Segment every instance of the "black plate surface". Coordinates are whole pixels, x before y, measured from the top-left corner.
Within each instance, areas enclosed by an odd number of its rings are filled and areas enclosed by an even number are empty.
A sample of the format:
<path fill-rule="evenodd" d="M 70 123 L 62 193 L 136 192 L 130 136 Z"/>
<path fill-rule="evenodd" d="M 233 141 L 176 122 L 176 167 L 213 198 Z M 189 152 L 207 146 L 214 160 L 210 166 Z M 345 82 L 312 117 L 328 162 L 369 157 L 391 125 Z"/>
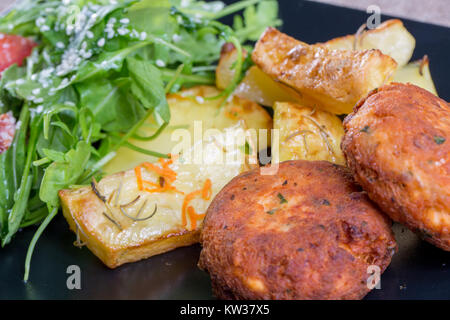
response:
<path fill-rule="evenodd" d="M 200 247 L 196 246 L 180 249 L 136 263 L 123 266 L 115 270 L 108 270 L 87 248 L 79 249 L 71 245 L 76 238 L 69 229 L 61 214 L 52 222 L 39 241 L 32 260 L 31 279 L 26 285 L 22 281 L 24 260 L 27 247 L 36 228 L 28 228 L 17 235 L 11 245 L 0 250 L 0 299 L 213 299 L 208 275 L 196 268 Z M 422 241 L 410 231 L 399 225 L 395 225 L 394 229 L 399 246 L 399 250 L 388 269 L 381 277 L 381 289 L 372 291 L 365 299 L 450 299 L 450 254 Z M 281 16 L 284 21 L 283 31 L 297 38 L 309 43 L 325 41 L 333 37 L 354 33 L 367 19 L 368 14 L 359 11 L 302 1 L 280 0 Z M 415 36 L 417 43 L 413 59 L 418 59 L 427 53 L 430 59 L 431 72 L 440 96 L 446 100 L 450 101 L 450 60 L 448 56 L 450 49 L 450 29 L 403 19 L 408 30 Z M 81 270 L 81 290 L 69 290 L 66 285 L 68 275 L 66 271 L 69 265 L 78 265 Z M 382 21 L 391 17 L 382 16 Z"/>

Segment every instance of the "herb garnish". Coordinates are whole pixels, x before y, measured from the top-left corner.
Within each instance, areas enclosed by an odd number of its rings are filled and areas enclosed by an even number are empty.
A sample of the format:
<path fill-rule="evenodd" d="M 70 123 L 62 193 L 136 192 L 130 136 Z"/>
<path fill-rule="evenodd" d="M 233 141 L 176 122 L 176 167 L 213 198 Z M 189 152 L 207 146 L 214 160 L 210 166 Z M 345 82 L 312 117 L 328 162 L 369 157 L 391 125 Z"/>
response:
<path fill-rule="evenodd" d="M 446 140 L 444 137 L 439 136 L 435 136 L 434 139 L 435 143 L 439 145 L 443 144 Z"/>
<path fill-rule="evenodd" d="M 158 208 L 156 203 L 155 202 L 155 207 L 152 213 L 148 216 L 144 218 L 139 218 L 140 215 L 146 206 L 147 202 L 147 200 L 145 200 L 143 204 L 139 210 L 135 217 L 133 217 L 127 214 L 125 210 L 124 206 L 120 206 L 120 209 L 121 213 L 130 219 L 134 221 L 144 221 L 148 220 L 153 217 L 156 213 Z"/>
<path fill-rule="evenodd" d="M 98 185 L 95 179 L 96 178 L 93 178 L 91 183 L 91 187 L 94 193 L 102 202 L 106 203 L 106 197 L 101 194 L 98 189 Z"/>
<path fill-rule="evenodd" d="M 247 142 L 246 140 L 245 145 L 239 147 L 241 151 L 242 152 L 246 155 L 250 155 L 254 152 L 253 151 L 248 141 Z"/>
<path fill-rule="evenodd" d="M 279 194 L 277 195 L 280 200 L 280 204 L 283 204 L 288 203 L 288 202 L 281 193 L 277 193 Z"/>

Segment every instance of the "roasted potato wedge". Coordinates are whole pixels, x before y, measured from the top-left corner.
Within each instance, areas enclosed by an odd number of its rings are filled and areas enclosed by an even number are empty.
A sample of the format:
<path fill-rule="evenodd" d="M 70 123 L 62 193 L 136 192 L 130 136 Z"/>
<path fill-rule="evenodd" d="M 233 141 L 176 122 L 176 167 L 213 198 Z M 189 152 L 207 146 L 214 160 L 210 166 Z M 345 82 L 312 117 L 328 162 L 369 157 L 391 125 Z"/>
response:
<path fill-rule="evenodd" d="M 429 91 L 437 96 L 438 94 L 435 87 L 430 71 L 429 66 L 429 60 L 427 56 L 424 56 L 424 58 L 418 61 L 412 62 L 403 67 L 398 70 L 394 76 L 393 82 L 410 83 L 418 86 Z"/>
<path fill-rule="evenodd" d="M 171 184 L 171 188 L 166 190 L 159 189 L 169 182 L 169 178 L 165 179 L 159 171 L 166 170 L 162 164 L 152 164 L 162 169 L 153 170 L 144 165 L 140 166 L 136 169 L 110 175 L 89 187 L 70 190 L 61 190 L 59 194 L 62 203 L 63 213 L 71 228 L 88 248 L 110 268 L 114 268 L 126 263 L 136 261 L 183 246 L 191 245 L 199 240 L 199 233 L 205 212 L 214 196 L 234 177 L 252 167 L 245 161 L 248 157 L 240 145 L 231 139 L 227 139 L 227 134 L 242 136 L 244 128 L 240 122 L 221 132 L 212 132 L 196 142 L 189 151 L 194 154 L 189 157 L 185 154 L 174 156 L 172 165 L 169 162 L 169 168 L 176 173 L 176 178 Z M 201 163 L 195 163 L 195 150 L 201 145 L 203 149 Z M 143 188 L 139 187 L 141 181 Z"/>
<path fill-rule="evenodd" d="M 213 197 L 233 178 L 242 172 L 258 166 L 256 136 L 249 134 L 246 129 L 272 129 L 272 119 L 264 109 L 255 103 L 238 97 L 233 97 L 224 107 L 220 108 L 221 100 L 207 100 L 220 92 L 212 87 L 195 87 L 167 96 L 172 117 L 168 128 L 157 139 L 149 141 L 131 140 L 138 146 L 168 154 L 173 154 L 173 162 L 168 166 L 172 171 L 170 179 L 177 178 L 167 187 L 168 180 L 158 171 L 147 170 L 143 162 L 154 162 L 155 158 L 123 148 L 118 150 L 118 154 L 107 167 L 107 171 L 115 173 L 104 178 L 92 187 L 59 191 L 64 215 L 72 229 L 88 247 L 97 256 L 108 266 L 112 268 L 197 242 L 204 213 Z M 153 133 L 155 125 L 149 121 L 139 134 L 146 135 Z M 201 192 L 189 203 L 194 208 L 195 213 L 190 212 L 185 202 L 193 192 Z M 203 189 L 208 179 L 211 183 L 211 188 L 207 198 L 203 198 Z M 142 176 L 143 184 L 139 185 L 138 171 Z M 164 161 L 160 159 L 160 164 L 149 164 L 160 167 Z M 165 185 L 168 189 L 161 190 Z"/>
<path fill-rule="evenodd" d="M 222 47 L 219 61 L 216 70 L 216 87 L 223 90 L 228 87 L 228 86 L 232 81 L 234 77 L 235 73 L 235 69 L 233 67 L 236 62 L 238 55 L 238 51 L 232 43 L 225 43 Z M 244 49 L 243 54 L 244 59 L 247 55 L 247 52 Z"/>
<path fill-rule="evenodd" d="M 280 131 L 279 157 L 281 162 L 289 160 L 324 160 L 345 166 L 345 160 L 340 145 L 344 132 L 343 126 L 341 120 L 335 115 L 328 112 L 305 107 L 294 103 L 282 102 L 277 102 L 274 106 L 274 128 Z"/>
<path fill-rule="evenodd" d="M 301 102 L 302 100 L 301 96 L 296 91 L 281 83 L 275 81 L 256 66 L 252 66 L 247 72 L 243 79 L 234 92 L 236 96 L 250 100 L 265 106 L 272 107 L 276 101 Z M 225 78 L 229 77 L 226 72 L 221 72 L 217 74 L 217 81 L 221 84 L 225 84 Z M 223 89 L 227 86 L 220 88 Z"/>
<path fill-rule="evenodd" d="M 220 111 L 219 107 L 222 101 L 220 99 L 210 100 L 204 99 L 207 97 L 213 97 L 218 95 L 220 91 L 213 87 L 205 86 L 200 86 L 183 90 L 175 94 L 170 94 L 167 98 L 171 113 L 171 120 L 169 125 L 161 134 L 157 139 L 146 141 L 131 139 L 130 142 L 139 147 L 149 150 L 153 150 L 166 154 L 171 153 L 174 146 L 178 144 L 177 140 L 172 139 L 172 134 L 178 129 L 183 128 L 188 129 L 194 140 L 200 138 L 194 135 L 195 122 L 201 125 L 203 131 L 213 128 L 222 130 L 241 122 L 243 126 L 249 129 L 266 129 L 270 131 L 272 127 L 272 119 L 265 109 L 253 102 L 236 96 L 231 99 Z M 104 171 L 109 174 L 131 169 L 143 162 L 148 161 L 152 162 L 157 159 L 132 150 L 124 148 L 120 148 L 117 156 L 105 166 Z M 143 126 L 139 133 L 143 136 L 150 136 L 155 130 L 156 124 L 150 121 Z M 270 142 L 269 138 L 266 140 L 260 138 L 259 145 L 255 148 L 261 150 L 266 148 Z"/>
<path fill-rule="evenodd" d="M 349 50 L 359 50 L 378 49 L 384 54 L 391 56 L 397 63 L 399 68 L 407 64 L 411 58 L 415 47 L 415 39 L 404 26 L 401 20 L 396 19 L 392 19 L 384 22 L 374 29 L 363 32 L 358 35 L 349 35 L 332 39 L 322 44 L 330 49 Z"/>
<path fill-rule="evenodd" d="M 307 44 L 290 37 L 273 28 L 268 28 L 258 41 L 252 55 L 253 60 L 266 74 L 298 91 L 302 95 L 303 105 L 316 108 L 321 108 L 326 111 L 337 114 L 346 114 L 351 112 L 354 105 L 370 91 L 388 81 L 396 70 L 397 62 L 377 49 L 361 51 L 332 50 L 323 46 Z"/>
<path fill-rule="evenodd" d="M 251 66 L 247 72 L 241 82 L 235 90 L 234 95 L 257 103 L 271 108 L 276 101 L 287 101 L 296 102 L 301 101 L 301 96 L 294 90 L 278 82 L 276 82 L 262 71 L 256 66 Z M 237 58 L 237 49 L 230 43 L 226 43 L 222 49 L 220 58 L 216 72 L 216 87 L 223 90 L 229 86 L 235 74 L 235 71 L 232 67 Z M 244 52 L 245 56 L 248 53 Z"/>

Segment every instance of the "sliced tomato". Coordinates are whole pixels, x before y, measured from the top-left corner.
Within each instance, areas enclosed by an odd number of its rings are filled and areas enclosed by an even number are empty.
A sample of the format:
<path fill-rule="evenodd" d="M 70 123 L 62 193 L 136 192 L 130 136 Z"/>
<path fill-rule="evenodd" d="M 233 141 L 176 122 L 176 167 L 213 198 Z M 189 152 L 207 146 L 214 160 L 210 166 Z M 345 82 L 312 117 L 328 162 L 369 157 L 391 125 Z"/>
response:
<path fill-rule="evenodd" d="M 33 41 L 27 38 L 15 35 L 11 35 L 0 33 L 0 73 L 7 68 L 12 65 L 16 63 L 20 66 L 22 65 L 24 59 L 30 55 L 33 48 L 37 45 Z"/>
<path fill-rule="evenodd" d="M 13 140 L 15 132 L 15 119 L 12 114 L 13 113 L 9 112 L 4 114 L 0 114 L 0 154 L 7 150 L 10 146 Z"/>

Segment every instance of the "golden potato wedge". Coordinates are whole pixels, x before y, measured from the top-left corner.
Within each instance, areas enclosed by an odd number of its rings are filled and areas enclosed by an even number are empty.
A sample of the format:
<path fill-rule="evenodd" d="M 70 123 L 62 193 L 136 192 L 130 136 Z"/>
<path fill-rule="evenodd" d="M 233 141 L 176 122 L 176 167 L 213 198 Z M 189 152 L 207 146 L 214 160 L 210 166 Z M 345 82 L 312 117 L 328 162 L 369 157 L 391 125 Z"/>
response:
<path fill-rule="evenodd" d="M 228 135 L 247 138 L 243 133 L 245 128 L 240 122 L 222 131 L 212 131 L 199 140 L 189 149 L 190 155 L 184 153 L 173 157 L 173 163 L 167 162 L 168 167 L 176 174 L 173 182 L 160 171 L 166 171 L 163 164 L 149 164 L 161 168 L 156 170 L 144 164 L 136 169 L 114 174 L 106 177 L 93 186 L 70 190 L 63 190 L 59 193 L 64 215 L 73 231 L 79 235 L 81 241 L 85 243 L 89 249 L 109 267 L 114 268 L 126 263 L 136 261 L 180 247 L 190 245 L 198 241 L 204 213 L 215 195 L 234 177 L 250 168 L 247 162 L 241 160 L 247 157 L 241 145 L 232 139 L 228 139 Z M 201 146 L 201 162 L 195 162 L 195 149 Z M 160 189 L 168 185 L 167 189 Z"/>
<path fill-rule="evenodd" d="M 378 49 L 384 54 L 391 56 L 397 63 L 399 68 L 407 64 L 411 58 L 415 47 L 415 39 L 404 26 L 402 21 L 397 19 L 392 19 L 384 22 L 374 29 L 365 31 L 358 35 L 349 35 L 332 39 L 322 44 L 330 49 L 349 50 L 359 50 Z"/>
<path fill-rule="evenodd" d="M 326 111 L 337 114 L 346 114 L 351 112 L 354 105 L 370 91 L 388 81 L 396 70 L 397 62 L 377 49 L 361 51 L 332 50 L 322 46 L 316 45 L 312 46 L 290 37 L 273 28 L 268 28 L 258 41 L 252 55 L 253 61 L 267 74 L 276 80 L 282 82 L 296 90 L 300 93 L 305 106 L 321 108 Z"/>
<path fill-rule="evenodd" d="M 251 66 L 247 72 L 241 82 L 235 90 L 234 95 L 257 103 L 266 106 L 272 107 L 276 101 L 290 101 L 295 102 L 300 101 L 301 98 L 298 93 L 294 90 L 280 83 L 276 82 L 270 77 L 263 72 L 256 66 Z M 235 71 L 232 67 L 237 58 L 237 50 L 232 43 L 226 43 L 222 48 L 220 57 L 216 72 L 216 87 L 223 90 L 229 86 L 235 74 Z M 248 54 L 245 51 L 244 55 Z"/>
<path fill-rule="evenodd" d="M 280 130 L 280 143 L 279 147 L 280 161 L 295 160 L 324 160 L 345 166 L 345 159 L 341 150 L 340 145 L 344 132 L 342 121 L 335 115 L 328 112 L 305 107 L 294 103 L 282 102 L 277 102 L 274 106 L 274 129 Z"/>
<path fill-rule="evenodd" d="M 429 65 L 429 61 L 428 56 L 424 56 L 422 60 L 412 62 L 401 68 L 395 73 L 393 81 L 403 83 L 410 83 L 418 86 L 429 91 L 437 96 L 438 94 L 436 89 L 430 72 Z"/>
<path fill-rule="evenodd" d="M 223 108 L 218 110 L 222 100 L 218 99 L 212 100 L 205 99 L 208 97 L 213 97 L 218 95 L 220 91 L 213 87 L 207 86 L 198 86 L 192 88 L 183 90 L 175 94 L 169 94 L 167 98 L 171 113 L 171 120 L 169 125 L 161 134 L 157 139 L 146 141 L 131 139 L 130 142 L 139 147 L 149 150 L 153 150 L 165 154 L 171 153 L 174 146 L 178 144 L 178 141 L 172 139 L 172 134 L 178 129 L 182 128 L 187 129 L 193 138 L 193 140 L 201 138 L 194 134 L 194 122 L 201 123 L 203 131 L 213 128 L 222 130 L 241 122 L 243 126 L 249 129 L 265 129 L 270 130 L 272 127 L 272 119 L 265 109 L 255 103 L 245 99 L 234 96 Z M 118 150 L 118 155 L 113 159 L 104 167 L 104 171 L 108 174 L 119 172 L 133 168 L 143 162 L 147 161 L 154 162 L 156 158 L 131 150 L 124 148 Z M 139 134 L 143 136 L 149 136 L 155 131 L 156 125 L 150 121 L 144 125 Z M 261 139 L 257 149 L 265 149 L 270 143 L 270 138 L 268 141 Z"/>
<path fill-rule="evenodd" d="M 216 87 L 223 90 L 231 83 L 233 79 L 235 74 L 235 70 L 233 66 L 236 62 L 238 55 L 238 51 L 232 43 L 225 43 L 222 47 L 220 56 L 218 64 L 216 70 Z M 247 52 L 244 49 L 243 54 L 244 59 L 247 55 Z"/>
<path fill-rule="evenodd" d="M 235 90 L 234 95 L 260 104 L 271 108 L 276 101 L 301 102 L 302 100 L 301 96 L 294 90 L 280 83 L 275 81 L 256 66 L 251 66 L 241 82 Z M 216 79 L 222 84 L 226 84 L 225 80 L 222 76 L 227 77 L 229 76 L 221 72 Z"/>

